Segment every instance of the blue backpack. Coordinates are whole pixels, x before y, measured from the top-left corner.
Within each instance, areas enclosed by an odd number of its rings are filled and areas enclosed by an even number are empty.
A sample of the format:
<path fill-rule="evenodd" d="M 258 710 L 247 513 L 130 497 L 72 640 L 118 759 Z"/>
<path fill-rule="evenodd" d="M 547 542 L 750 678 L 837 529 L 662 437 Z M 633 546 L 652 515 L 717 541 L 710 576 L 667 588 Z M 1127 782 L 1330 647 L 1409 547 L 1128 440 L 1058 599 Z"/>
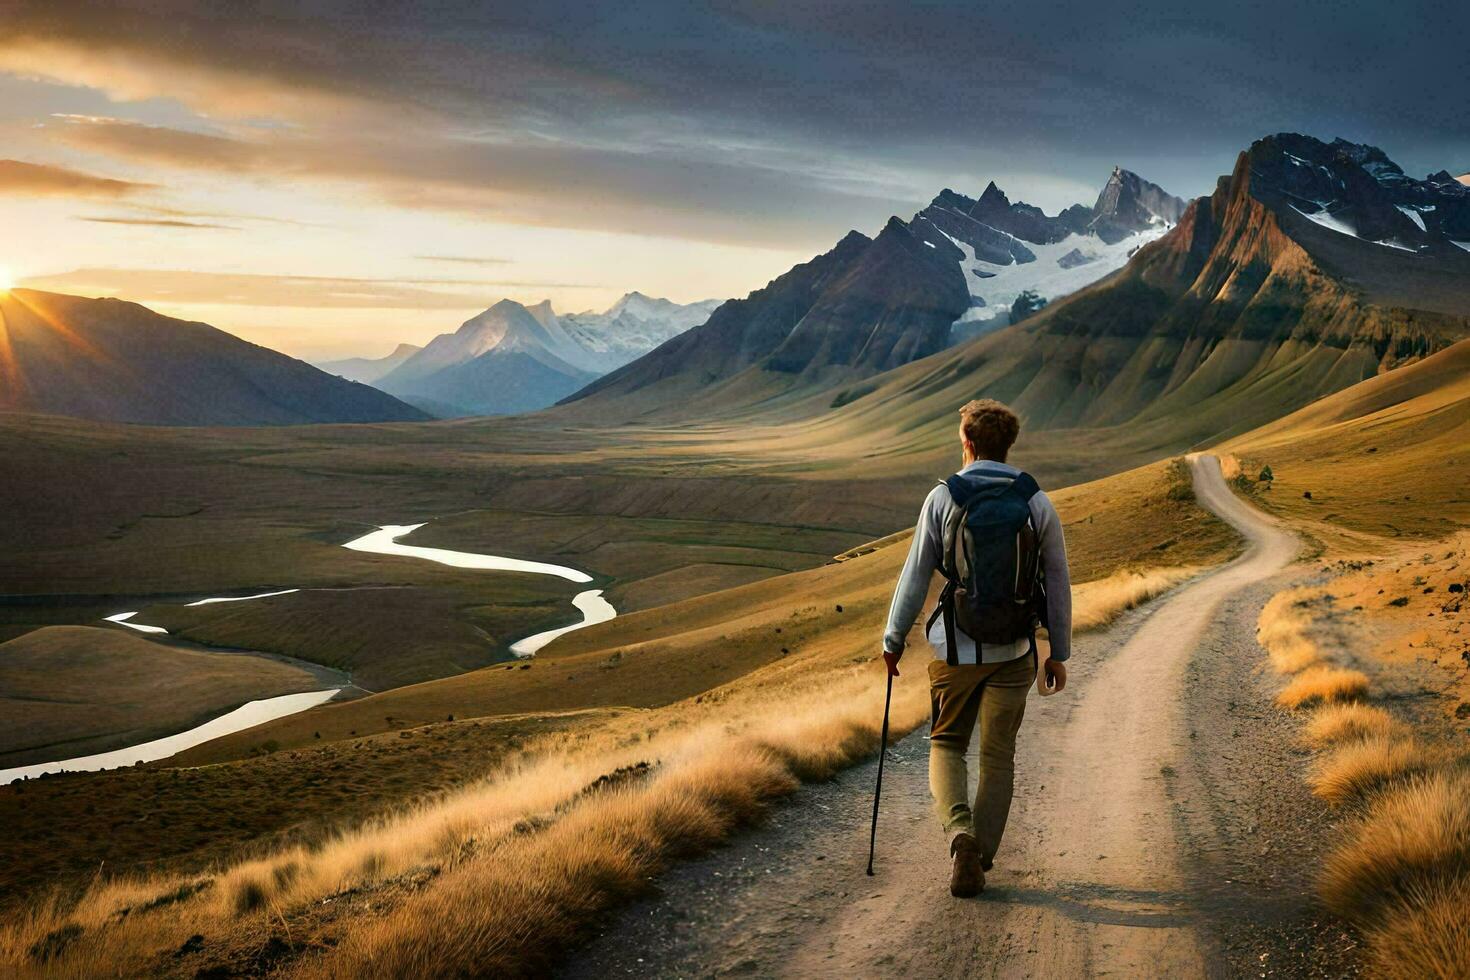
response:
<path fill-rule="evenodd" d="M 938 605 L 927 622 L 926 633 L 942 615 L 946 640 L 947 664 L 958 665 L 955 630 L 960 629 L 975 641 L 978 664 L 982 645 L 1010 645 L 1026 637 L 1035 651 L 1035 630 L 1046 623 L 1044 576 L 1040 561 L 1039 539 L 1028 502 L 1040 490 L 1034 479 L 1024 472 L 1017 475 L 982 473 L 956 474 L 944 481 L 953 505 L 944 525 L 941 571 L 946 580 Z"/>

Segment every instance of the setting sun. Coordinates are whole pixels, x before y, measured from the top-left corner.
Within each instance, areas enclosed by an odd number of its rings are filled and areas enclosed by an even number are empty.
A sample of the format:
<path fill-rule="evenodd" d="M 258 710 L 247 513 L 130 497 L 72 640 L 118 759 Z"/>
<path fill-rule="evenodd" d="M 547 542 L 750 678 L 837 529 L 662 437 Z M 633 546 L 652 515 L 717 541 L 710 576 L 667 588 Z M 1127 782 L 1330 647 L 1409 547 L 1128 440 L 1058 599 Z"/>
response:
<path fill-rule="evenodd" d="M 7 292 L 13 288 L 15 283 L 13 274 L 9 268 L 4 266 L 0 266 L 0 293 Z"/>

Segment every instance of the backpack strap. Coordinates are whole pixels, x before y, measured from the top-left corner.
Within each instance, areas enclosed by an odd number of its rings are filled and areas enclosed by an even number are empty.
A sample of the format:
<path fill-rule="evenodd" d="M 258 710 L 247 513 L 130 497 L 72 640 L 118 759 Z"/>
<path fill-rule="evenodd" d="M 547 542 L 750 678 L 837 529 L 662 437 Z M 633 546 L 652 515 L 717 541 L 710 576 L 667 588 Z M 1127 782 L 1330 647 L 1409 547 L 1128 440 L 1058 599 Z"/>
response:
<path fill-rule="evenodd" d="M 966 514 L 966 506 L 970 495 L 964 482 L 953 478 L 942 482 L 949 491 L 952 504 L 943 524 L 940 570 L 946 581 L 941 591 L 938 602 L 926 625 L 926 636 L 932 628 L 936 619 L 943 617 L 946 644 L 946 663 L 951 666 L 958 666 L 958 655 L 955 633 L 954 593 L 967 570 L 962 541 L 962 529 Z"/>
<path fill-rule="evenodd" d="M 1028 502 L 1033 497 L 1040 492 L 1040 488 L 1036 481 L 1030 474 L 1023 471 L 1019 473 L 1012 483 L 1012 492 L 1016 493 Z"/>

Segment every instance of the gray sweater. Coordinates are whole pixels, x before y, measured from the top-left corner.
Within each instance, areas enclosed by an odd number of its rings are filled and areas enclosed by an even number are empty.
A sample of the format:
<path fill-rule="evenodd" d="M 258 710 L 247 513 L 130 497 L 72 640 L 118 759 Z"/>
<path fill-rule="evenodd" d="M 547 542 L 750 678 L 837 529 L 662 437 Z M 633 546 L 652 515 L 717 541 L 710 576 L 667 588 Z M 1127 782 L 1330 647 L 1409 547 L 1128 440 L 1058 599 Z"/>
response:
<path fill-rule="evenodd" d="M 941 483 L 926 498 L 892 602 L 884 638 L 884 652 L 903 653 L 907 635 L 923 609 L 932 577 L 941 565 L 944 522 L 953 505 L 948 489 Z M 1038 491 L 1030 500 L 1032 520 L 1039 536 L 1040 556 L 1046 584 L 1051 659 L 1066 661 L 1070 655 L 1072 614 L 1070 581 L 1061 521 L 1046 494 Z M 1003 662 L 1028 654 L 1030 642 L 1024 637 L 1012 645 L 984 645 L 979 663 Z M 1013 476 L 1021 472 L 1010 465 L 982 459 L 962 468 L 961 474 L 986 473 Z M 977 663 L 974 641 L 957 629 L 957 650 L 959 663 Z M 947 657 L 942 617 L 927 637 L 938 659 Z"/>

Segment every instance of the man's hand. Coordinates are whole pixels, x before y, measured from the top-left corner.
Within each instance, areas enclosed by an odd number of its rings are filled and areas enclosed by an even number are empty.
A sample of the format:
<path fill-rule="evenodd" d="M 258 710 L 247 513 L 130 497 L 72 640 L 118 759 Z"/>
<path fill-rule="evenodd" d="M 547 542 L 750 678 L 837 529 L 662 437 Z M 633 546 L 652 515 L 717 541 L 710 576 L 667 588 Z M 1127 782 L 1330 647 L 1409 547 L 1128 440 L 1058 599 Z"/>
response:
<path fill-rule="evenodd" d="M 901 653 L 892 653 L 884 651 L 882 657 L 886 666 L 888 674 L 893 677 L 897 677 L 901 674 L 898 669 L 898 662 L 902 655 Z"/>
<path fill-rule="evenodd" d="M 1045 681 L 1047 688 L 1055 692 L 1059 692 L 1065 688 L 1067 680 L 1067 670 L 1064 662 L 1047 658 L 1044 663 Z"/>

